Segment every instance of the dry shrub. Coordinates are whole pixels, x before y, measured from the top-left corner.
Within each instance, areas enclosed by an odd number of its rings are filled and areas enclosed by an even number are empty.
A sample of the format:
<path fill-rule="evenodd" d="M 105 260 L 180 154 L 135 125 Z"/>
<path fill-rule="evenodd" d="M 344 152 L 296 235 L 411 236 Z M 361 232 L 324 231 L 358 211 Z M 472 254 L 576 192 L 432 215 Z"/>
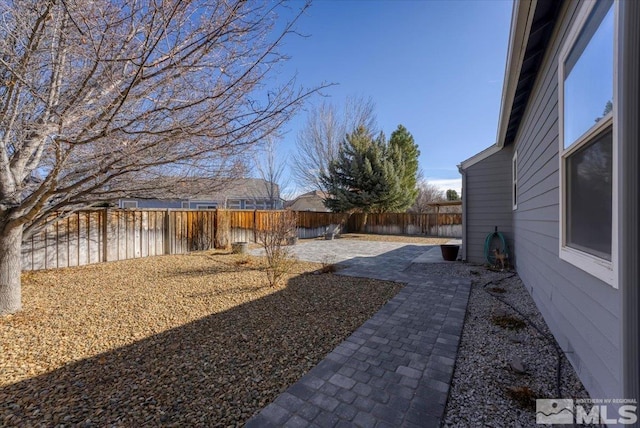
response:
<path fill-rule="evenodd" d="M 526 323 L 522 320 L 516 317 L 508 315 L 501 315 L 499 316 L 493 316 L 492 319 L 493 324 L 509 330 L 519 330 L 526 327 Z"/>
<path fill-rule="evenodd" d="M 335 263 L 335 256 L 327 255 L 322 258 L 321 262 L 322 266 L 320 270 L 323 273 L 333 273 L 337 271 L 337 267 Z"/>
<path fill-rule="evenodd" d="M 271 212 L 267 219 L 266 224 L 262 225 L 256 231 L 256 238 L 259 244 L 264 248 L 267 261 L 267 268 L 265 269 L 269 285 L 273 287 L 277 286 L 291 269 L 297 260 L 292 255 L 290 250 L 286 245 L 290 238 L 296 236 L 296 229 L 297 221 L 296 214 L 291 211 L 283 211 L 279 212 Z"/>
<path fill-rule="evenodd" d="M 540 395 L 535 392 L 527 386 L 519 386 L 513 387 L 506 387 L 506 392 L 508 396 L 522 407 L 522 408 L 531 410 L 535 408 L 535 401 Z"/>

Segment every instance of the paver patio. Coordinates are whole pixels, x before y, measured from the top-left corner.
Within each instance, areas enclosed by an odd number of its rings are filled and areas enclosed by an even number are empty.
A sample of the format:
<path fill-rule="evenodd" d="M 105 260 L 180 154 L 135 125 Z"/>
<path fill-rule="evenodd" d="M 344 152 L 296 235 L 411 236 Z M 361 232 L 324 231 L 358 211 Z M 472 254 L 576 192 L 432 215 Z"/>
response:
<path fill-rule="evenodd" d="M 327 254 L 332 255 L 340 267 L 339 274 L 399 281 L 407 284 L 399 293 L 301 379 L 289 388 L 247 423 L 248 427 L 284 426 L 289 427 L 308 426 L 323 427 L 346 426 L 377 427 L 435 427 L 440 425 L 451 381 L 470 290 L 470 281 L 465 279 L 435 277 L 429 274 L 427 269 L 417 267 L 416 263 L 427 263 L 437 261 L 434 252 L 440 249 L 434 246 L 381 242 L 344 241 L 316 241 L 302 242 L 295 247 L 296 254 L 300 259 L 321 261 Z"/>

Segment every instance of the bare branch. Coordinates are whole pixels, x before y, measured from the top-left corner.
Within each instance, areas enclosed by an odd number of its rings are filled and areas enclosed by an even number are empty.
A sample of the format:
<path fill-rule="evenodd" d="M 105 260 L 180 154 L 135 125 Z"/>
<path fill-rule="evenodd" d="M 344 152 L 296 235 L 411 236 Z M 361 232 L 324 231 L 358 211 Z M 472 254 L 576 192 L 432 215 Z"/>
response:
<path fill-rule="evenodd" d="M 278 22 L 276 13 L 284 6 L 282 1 L 144 0 L 53 0 L 43 1 L 17 0 L 0 4 L 0 215 L 0 226 L 9 222 L 24 224 L 27 232 L 55 211 L 148 189 L 151 177 L 222 177 L 237 174 L 249 149 L 277 132 L 310 95 L 327 85 L 309 89 L 298 88 L 294 78 L 270 89 L 265 85 L 286 58 L 279 50 L 285 37 L 295 33 L 296 16 L 289 22 Z M 303 4 L 297 13 L 302 14 L 309 4 Z M 162 186 L 170 187 L 170 180 L 164 180 Z"/>
<path fill-rule="evenodd" d="M 298 135 L 296 141 L 297 151 L 293 154 L 291 163 L 292 173 L 298 185 L 305 190 L 317 190 L 326 191 L 319 178 L 321 174 L 326 173 L 329 163 L 336 158 L 339 148 L 347 134 L 360 126 L 370 129 L 373 134 L 377 134 L 377 129 L 375 113 L 375 104 L 372 100 L 354 96 L 346 99 L 342 112 L 335 105 L 325 102 L 311 109 L 308 114 L 306 123 Z"/>

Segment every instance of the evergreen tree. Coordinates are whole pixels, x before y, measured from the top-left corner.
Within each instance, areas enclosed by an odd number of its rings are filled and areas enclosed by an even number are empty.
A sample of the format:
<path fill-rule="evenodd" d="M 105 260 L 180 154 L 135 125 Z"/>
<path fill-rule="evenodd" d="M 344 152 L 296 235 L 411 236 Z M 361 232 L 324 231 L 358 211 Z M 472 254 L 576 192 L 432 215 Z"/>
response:
<path fill-rule="evenodd" d="M 455 201 L 460 199 L 460 198 L 456 190 L 452 189 L 448 189 L 446 192 L 446 199 L 449 201 Z"/>
<path fill-rule="evenodd" d="M 367 213 L 381 211 L 388 205 L 400 188 L 400 178 L 396 172 L 394 163 L 387 158 L 388 148 L 383 133 L 374 139 L 367 127 L 360 126 L 353 132 L 347 135 L 336 159 L 330 163 L 327 173 L 321 175 L 322 184 L 326 187 L 331 197 L 326 200 L 325 205 L 335 212 L 342 212 L 356 210 Z"/>
<path fill-rule="evenodd" d="M 412 206 L 418 196 L 419 190 L 417 186 L 419 165 L 418 160 L 420 153 L 417 144 L 415 144 L 413 136 L 409 132 L 403 125 L 398 125 L 397 129 L 392 133 L 389 142 L 390 159 L 394 162 L 396 171 L 399 175 L 401 189 L 391 206 L 387 207 L 387 211 L 402 212 Z"/>
<path fill-rule="evenodd" d="M 360 126 L 353 132 L 347 135 L 335 160 L 330 163 L 327 172 L 321 175 L 321 180 L 330 195 L 324 204 L 334 212 L 358 211 L 364 213 L 375 212 L 405 211 L 414 201 L 417 195 L 416 184 L 419 152 L 410 133 L 403 127 L 399 127 L 388 144 L 382 132 L 375 139 L 366 127 Z M 361 230 L 366 223 L 366 217 L 364 215 Z"/>

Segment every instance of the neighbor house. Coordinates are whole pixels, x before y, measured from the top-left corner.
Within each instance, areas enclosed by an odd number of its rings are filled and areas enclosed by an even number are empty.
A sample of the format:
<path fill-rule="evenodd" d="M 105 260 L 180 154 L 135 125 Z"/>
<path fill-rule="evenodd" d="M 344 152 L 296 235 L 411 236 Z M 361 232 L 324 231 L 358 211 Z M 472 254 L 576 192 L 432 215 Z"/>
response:
<path fill-rule="evenodd" d="M 315 190 L 298 196 L 293 200 L 285 203 L 285 207 L 295 211 L 329 212 L 330 210 L 324 205 L 327 195 L 326 193 L 318 190 Z"/>
<path fill-rule="evenodd" d="M 496 144 L 460 164 L 463 180 L 464 260 L 485 263 L 485 238 L 497 228 L 504 235 L 514 265 L 562 349 L 592 397 L 638 399 L 640 357 L 638 353 L 639 329 L 638 251 L 639 137 L 640 107 L 640 1 L 591 1 L 523 0 L 514 2 L 507 62 Z"/>
<path fill-rule="evenodd" d="M 228 182 L 223 185 L 212 183 L 210 187 L 217 190 L 208 191 L 206 183 L 199 179 L 194 186 L 184 185 L 170 191 L 154 192 L 137 192 L 119 200 L 118 208 L 162 209 L 214 209 L 218 208 L 248 210 L 283 209 L 283 201 L 280 195 L 280 190 L 278 185 L 262 179 L 252 178 L 242 178 Z"/>

